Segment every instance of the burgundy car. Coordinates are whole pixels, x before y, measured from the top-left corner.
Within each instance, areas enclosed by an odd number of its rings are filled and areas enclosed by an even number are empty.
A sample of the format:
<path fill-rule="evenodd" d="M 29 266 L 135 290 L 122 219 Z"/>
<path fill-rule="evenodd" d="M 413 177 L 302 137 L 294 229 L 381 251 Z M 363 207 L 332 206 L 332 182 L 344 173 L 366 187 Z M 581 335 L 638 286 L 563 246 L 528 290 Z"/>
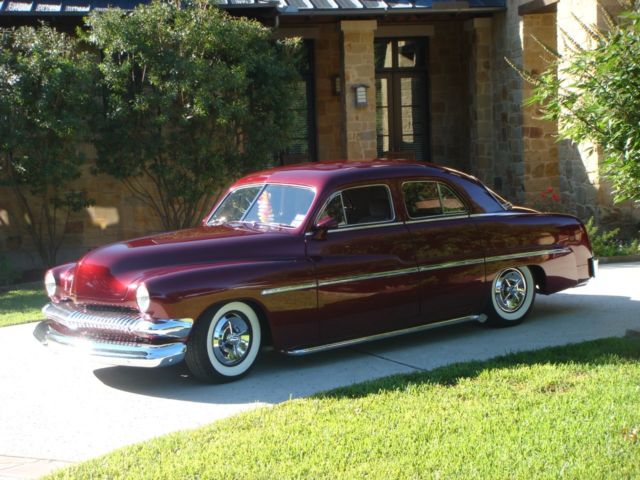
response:
<path fill-rule="evenodd" d="M 596 264 L 584 226 L 574 216 L 547 214 L 512 206 L 468 174 L 432 165 L 397 161 L 378 161 L 354 163 L 317 163 L 278 168 L 249 175 L 235 182 L 199 227 L 117 243 L 91 251 L 77 262 L 54 268 L 46 273 L 45 284 L 51 302 L 42 309 L 47 319 L 36 328 L 36 338 L 51 346 L 74 347 L 109 364 L 158 367 L 185 361 L 194 376 L 205 381 L 226 381 L 242 377 L 253 365 L 262 346 L 269 344 L 288 355 L 300 355 L 464 321 L 476 321 L 495 326 L 516 325 L 530 312 L 536 293 L 549 294 L 586 283 L 595 273 Z"/>

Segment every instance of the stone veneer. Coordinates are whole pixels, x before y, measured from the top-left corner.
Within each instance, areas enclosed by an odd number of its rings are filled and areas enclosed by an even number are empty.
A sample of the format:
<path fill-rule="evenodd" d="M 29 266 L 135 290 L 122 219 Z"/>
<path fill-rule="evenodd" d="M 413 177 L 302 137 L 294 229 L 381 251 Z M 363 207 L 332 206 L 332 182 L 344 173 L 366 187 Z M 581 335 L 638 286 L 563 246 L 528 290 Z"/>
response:
<path fill-rule="evenodd" d="M 466 27 L 471 36 L 469 70 L 470 68 L 469 83 L 470 98 L 468 114 L 470 119 L 470 171 L 489 184 L 492 184 L 493 170 L 493 96 L 492 67 L 492 49 L 493 41 L 492 18 L 475 18 L 467 22 Z"/>
<path fill-rule="evenodd" d="M 374 42 L 374 32 L 378 23 L 374 20 L 341 21 L 340 26 L 342 33 L 343 46 L 342 65 L 343 69 L 342 80 L 343 84 L 342 101 L 345 132 L 343 157 L 351 161 L 375 158 L 377 153 L 376 146 L 376 116 L 375 93 Z M 366 85 L 368 103 L 366 107 L 356 107 L 354 86 L 359 84 Z"/>
<path fill-rule="evenodd" d="M 343 158 L 343 147 L 344 143 L 343 132 L 343 117 L 341 95 L 335 95 L 333 81 L 336 75 L 341 78 L 341 38 L 337 24 L 332 23 L 319 27 L 317 36 L 314 40 L 315 50 L 314 54 L 315 60 L 316 113 L 317 141 L 317 156 L 319 160 L 337 160 Z"/>
<path fill-rule="evenodd" d="M 523 85 L 518 73 L 507 64 L 505 57 L 518 64 L 522 64 L 522 34 L 519 21 L 518 8 L 519 0 L 507 0 L 507 11 L 493 16 L 492 21 L 492 42 L 491 62 L 493 121 L 493 166 L 491 177 L 484 180 L 513 202 L 522 203 L 524 199 L 524 176 L 525 170 L 522 132 L 523 124 L 522 108 L 523 94 Z"/>
<path fill-rule="evenodd" d="M 525 195 L 524 199 L 526 204 L 533 205 L 540 201 L 540 194 L 551 188 L 556 192 L 560 194 L 559 160 L 557 139 L 558 129 L 555 121 L 541 119 L 542 114 L 538 105 L 523 106 L 523 126 L 522 131 L 524 159 L 525 163 L 524 187 Z M 532 14 L 522 17 L 523 27 L 523 67 L 534 74 L 538 74 L 545 70 L 553 59 L 544 49 L 541 43 L 553 50 L 557 49 L 556 40 L 556 13 L 545 13 L 543 14 Z M 532 86 L 523 81 L 523 97 L 527 98 L 532 95 Z"/>
<path fill-rule="evenodd" d="M 73 186 L 78 189 L 86 188 L 96 205 L 71 215 L 66 230 L 65 240 L 58 257 L 59 263 L 75 260 L 81 254 L 99 246 L 125 239 L 143 235 L 161 230 L 161 226 L 153 213 L 141 202 L 132 195 L 117 179 L 104 175 L 94 176 L 86 169 L 85 175 Z M 39 268 L 40 261 L 30 235 L 24 227 L 20 212 L 13 195 L 7 187 L 0 187 L 0 253 L 7 256 L 14 268 L 24 269 Z"/>
<path fill-rule="evenodd" d="M 392 21 L 358 20 L 314 24 L 305 21 L 298 25 L 300 32 L 312 30 L 315 48 L 317 152 L 319 160 L 374 158 L 376 154 L 374 35 L 386 36 L 389 26 L 394 26 L 396 35 L 429 36 L 429 67 L 428 78 L 432 161 L 471 172 L 515 202 L 535 205 L 540 193 L 550 187 L 561 190 L 563 208 L 574 212 L 584 219 L 590 217 L 623 219 L 640 218 L 640 210 L 629 205 L 613 205 L 608 184 L 600 178 L 601 152 L 565 141 L 556 143 L 557 125 L 540 120 L 536 107 L 523 107 L 523 102 L 530 94 L 530 89 L 506 62 L 505 57 L 530 70 L 541 71 L 545 66 L 545 51 L 532 39 L 531 33 L 561 52 L 566 50 L 560 34 L 561 28 L 579 41 L 585 41 L 584 33 L 571 14 L 576 13 L 584 22 L 605 25 L 595 0 L 558 0 L 556 12 L 519 16 L 518 9 L 523 0 L 507 0 L 507 10 L 487 18 L 436 20 L 396 19 Z M 114 179 L 87 175 L 82 184 L 90 189 L 97 205 L 72 216 L 60 261 L 70 260 L 85 251 L 103 244 L 160 230 L 160 226 L 152 214 Z M 0 187 L 0 249 L 16 267 L 33 268 L 39 264 L 28 235 L 21 227 L 18 210 L 8 189 Z M 356 108 L 352 86 L 359 83 L 368 85 L 368 107 Z M 341 75 L 342 95 L 334 95 L 332 81 L 334 75 Z M 603 0 L 602 4 L 615 14 L 620 8 L 615 0 Z"/>
<path fill-rule="evenodd" d="M 441 22 L 433 24 L 433 32 L 429 39 L 429 61 L 427 86 L 429 93 L 431 120 L 430 124 L 431 136 L 431 162 L 467 171 L 470 169 L 469 114 L 469 93 L 468 44 L 465 40 L 465 24 L 459 20 L 454 22 Z"/>

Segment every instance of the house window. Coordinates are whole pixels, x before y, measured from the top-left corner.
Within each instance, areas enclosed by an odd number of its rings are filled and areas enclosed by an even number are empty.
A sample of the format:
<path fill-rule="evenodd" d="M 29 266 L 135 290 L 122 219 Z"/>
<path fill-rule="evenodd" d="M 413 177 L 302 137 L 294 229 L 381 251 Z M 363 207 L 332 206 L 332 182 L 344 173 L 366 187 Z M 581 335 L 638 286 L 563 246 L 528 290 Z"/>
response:
<path fill-rule="evenodd" d="M 379 157 L 403 156 L 424 161 L 428 160 L 430 155 L 429 141 L 427 89 L 427 59 L 428 43 L 427 38 L 415 38 L 411 39 L 375 39 L 376 90 L 376 117 L 377 153 Z"/>
<path fill-rule="evenodd" d="M 280 155 L 280 163 L 284 165 L 316 160 L 315 100 L 314 93 L 314 67 L 313 40 L 305 40 L 303 43 L 299 66 L 300 79 L 296 84 L 291 94 L 295 97 L 293 108 L 290 112 L 293 118 L 293 124 L 292 136 L 289 144 Z"/>

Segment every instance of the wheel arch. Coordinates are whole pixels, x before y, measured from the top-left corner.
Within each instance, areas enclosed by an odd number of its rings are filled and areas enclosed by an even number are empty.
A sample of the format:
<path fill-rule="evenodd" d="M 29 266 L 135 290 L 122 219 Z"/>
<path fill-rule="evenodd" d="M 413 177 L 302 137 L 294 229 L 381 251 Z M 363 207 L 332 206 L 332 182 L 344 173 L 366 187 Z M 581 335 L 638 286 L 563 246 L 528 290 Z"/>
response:
<path fill-rule="evenodd" d="M 533 277 L 534 281 L 538 288 L 537 291 L 542 294 L 546 294 L 547 282 L 547 277 L 543 267 L 539 265 L 535 264 L 528 264 L 527 266 L 530 270 Z"/>
<path fill-rule="evenodd" d="M 226 304 L 234 302 L 241 302 L 246 304 L 252 308 L 256 314 L 258 318 L 262 332 L 262 339 L 263 345 L 271 345 L 273 341 L 271 326 L 266 308 L 261 303 L 250 297 L 237 297 L 235 298 L 226 298 L 223 300 L 219 300 L 211 304 L 202 311 L 196 318 L 193 323 L 198 322 L 203 318 L 213 313 Z"/>

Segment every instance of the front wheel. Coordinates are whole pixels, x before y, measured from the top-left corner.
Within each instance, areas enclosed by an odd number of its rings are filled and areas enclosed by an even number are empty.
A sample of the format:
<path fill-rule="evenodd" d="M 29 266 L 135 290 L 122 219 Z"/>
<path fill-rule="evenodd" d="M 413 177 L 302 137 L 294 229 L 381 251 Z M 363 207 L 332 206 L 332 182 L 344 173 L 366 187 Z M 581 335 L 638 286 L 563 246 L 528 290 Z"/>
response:
<path fill-rule="evenodd" d="M 195 325 L 187 344 L 186 363 L 191 373 L 200 380 L 211 383 L 222 383 L 235 380 L 245 375 L 254 364 L 260 349 L 261 339 L 261 329 L 258 317 L 254 310 L 244 302 L 231 302 L 204 314 Z"/>
<path fill-rule="evenodd" d="M 490 299 L 487 315 L 487 321 L 489 325 L 501 327 L 516 325 L 520 323 L 532 308 L 535 296 L 535 283 L 529 267 L 524 266 L 519 267 L 510 267 L 500 271 L 494 279 L 491 286 Z"/>

